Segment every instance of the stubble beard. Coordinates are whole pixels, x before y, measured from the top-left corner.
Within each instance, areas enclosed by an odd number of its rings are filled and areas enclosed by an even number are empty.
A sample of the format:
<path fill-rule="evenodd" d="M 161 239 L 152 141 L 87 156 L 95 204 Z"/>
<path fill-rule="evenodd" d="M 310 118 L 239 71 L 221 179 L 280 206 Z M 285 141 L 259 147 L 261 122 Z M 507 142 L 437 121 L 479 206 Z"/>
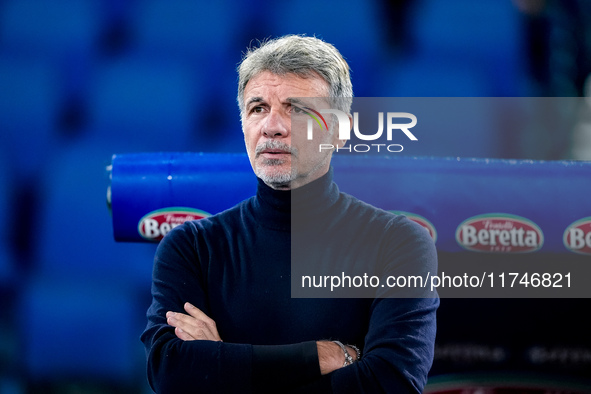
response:
<path fill-rule="evenodd" d="M 255 151 L 255 164 L 254 169 L 255 175 L 261 179 L 264 183 L 273 188 L 289 188 L 292 181 L 296 179 L 297 175 L 297 166 L 294 165 L 293 160 L 297 156 L 298 150 L 282 142 L 274 140 L 270 140 L 258 146 Z M 277 158 L 277 159 L 261 157 L 258 155 L 265 149 L 280 149 L 290 153 L 292 162 L 288 164 L 286 159 Z"/>
<path fill-rule="evenodd" d="M 285 169 L 279 167 L 283 164 L 283 160 L 272 159 L 270 160 L 266 160 L 264 164 L 257 167 L 255 174 L 266 184 L 273 188 L 282 188 L 289 187 L 291 183 L 297 176 L 297 171 L 293 168 Z"/>

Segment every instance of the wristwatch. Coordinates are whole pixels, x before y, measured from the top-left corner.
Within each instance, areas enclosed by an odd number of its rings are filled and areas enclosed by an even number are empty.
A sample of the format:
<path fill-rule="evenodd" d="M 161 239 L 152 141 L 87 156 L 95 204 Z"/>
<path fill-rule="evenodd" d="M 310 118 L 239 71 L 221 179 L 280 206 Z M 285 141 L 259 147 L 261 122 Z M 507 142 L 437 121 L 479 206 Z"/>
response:
<path fill-rule="evenodd" d="M 350 355 L 346 348 L 344 344 L 339 341 L 334 340 L 336 341 L 331 341 L 336 344 L 341 348 L 343 352 L 345 357 L 345 361 L 343 367 L 353 364 L 355 361 L 359 361 L 361 357 L 360 349 L 353 345 L 346 345 L 348 346 L 354 350 L 355 350 L 356 354 L 356 360 Z"/>

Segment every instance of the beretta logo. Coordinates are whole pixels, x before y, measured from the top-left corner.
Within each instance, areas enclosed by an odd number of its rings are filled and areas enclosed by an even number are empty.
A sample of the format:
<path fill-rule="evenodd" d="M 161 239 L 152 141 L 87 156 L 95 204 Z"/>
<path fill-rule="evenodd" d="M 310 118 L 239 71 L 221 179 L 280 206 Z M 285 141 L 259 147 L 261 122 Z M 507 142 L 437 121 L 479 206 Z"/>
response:
<path fill-rule="evenodd" d="M 591 217 L 587 217 L 573 223 L 569 226 L 567 228 L 564 233 L 563 240 L 565 247 L 571 251 L 578 253 L 591 255 Z"/>
<path fill-rule="evenodd" d="M 152 241 L 159 241 L 169 232 L 175 227 L 187 221 L 196 220 L 211 216 L 209 213 L 197 209 L 184 207 L 170 207 L 153 211 L 144 216 L 139 222 L 138 227 L 139 234 L 145 239 Z"/>
<path fill-rule="evenodd" d="M 437 240 L 437 232 L 433 224 L 428 220 L 422 216 L 404 211 L 391 210 L 389 211 L 393 213 L 399 215 L 404 215 L 409 219 L 417 223 L 427 230 L 427 231 L 433 240 L 434 244 Z"/>
<path fill-rule="evenodd" d="M 500 213 L 493 213 L 475 216 L 468 219 L 459 225 L 456 231 L 456 240 L 460 246 L 470 251 L 487 252 L 519 253 L 532 252 L 539 250 L 543 246 L 544 238 L 541 229 L 533 222 L 525 218 L 515 215 Z"/>

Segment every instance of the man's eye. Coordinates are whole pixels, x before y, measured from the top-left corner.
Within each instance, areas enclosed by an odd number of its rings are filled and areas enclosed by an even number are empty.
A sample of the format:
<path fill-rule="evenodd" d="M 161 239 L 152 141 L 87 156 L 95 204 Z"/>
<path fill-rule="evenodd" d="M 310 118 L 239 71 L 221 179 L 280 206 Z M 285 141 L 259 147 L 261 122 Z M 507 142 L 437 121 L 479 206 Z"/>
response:
<path fill-rule="evenodd" d="M 263 111 L 263 107 L 261 106 L 256 106 L 251 109 L 252 114 L 253 113 L 261 113 Z"/>
<path fill-rule="evenodd" d="M 307 114 L 307 111 L 303 108 L 296 106 L 292 106 L 292 110 L 294 113 L 301 114 Z"/>

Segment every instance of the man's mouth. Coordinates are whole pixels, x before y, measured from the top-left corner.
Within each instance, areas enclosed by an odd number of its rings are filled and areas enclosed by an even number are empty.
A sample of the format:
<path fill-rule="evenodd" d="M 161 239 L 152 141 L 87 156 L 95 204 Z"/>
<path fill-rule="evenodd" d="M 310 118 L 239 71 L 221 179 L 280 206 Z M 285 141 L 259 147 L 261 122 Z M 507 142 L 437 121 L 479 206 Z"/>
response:
<path fill-rule="evenodd" d="M 290 152 L 285 150 L 277 149 L 266 149 L 261 152 L 263 154 L 277 155 L 282 154 L 290 154 Z"/>
<path fill-rule="evenodd" d="M 289 145 L 285 143 L 277 141 L 268 141 L 257 146 L 255 150 L 255 157 L 261 156 L 267 159 L 272 159 L 274 158 L 284 160 L 291 156 L 297 156 L 297 150 L 295 150 Z"/>
<path fill-rule="evenodd" d="M 289 158 L 291 154 L 289 152 L 282 150 L 264 150 L 257 156 L 262 158 L 265 160 L 276 160 L 285 161 Z"/>

